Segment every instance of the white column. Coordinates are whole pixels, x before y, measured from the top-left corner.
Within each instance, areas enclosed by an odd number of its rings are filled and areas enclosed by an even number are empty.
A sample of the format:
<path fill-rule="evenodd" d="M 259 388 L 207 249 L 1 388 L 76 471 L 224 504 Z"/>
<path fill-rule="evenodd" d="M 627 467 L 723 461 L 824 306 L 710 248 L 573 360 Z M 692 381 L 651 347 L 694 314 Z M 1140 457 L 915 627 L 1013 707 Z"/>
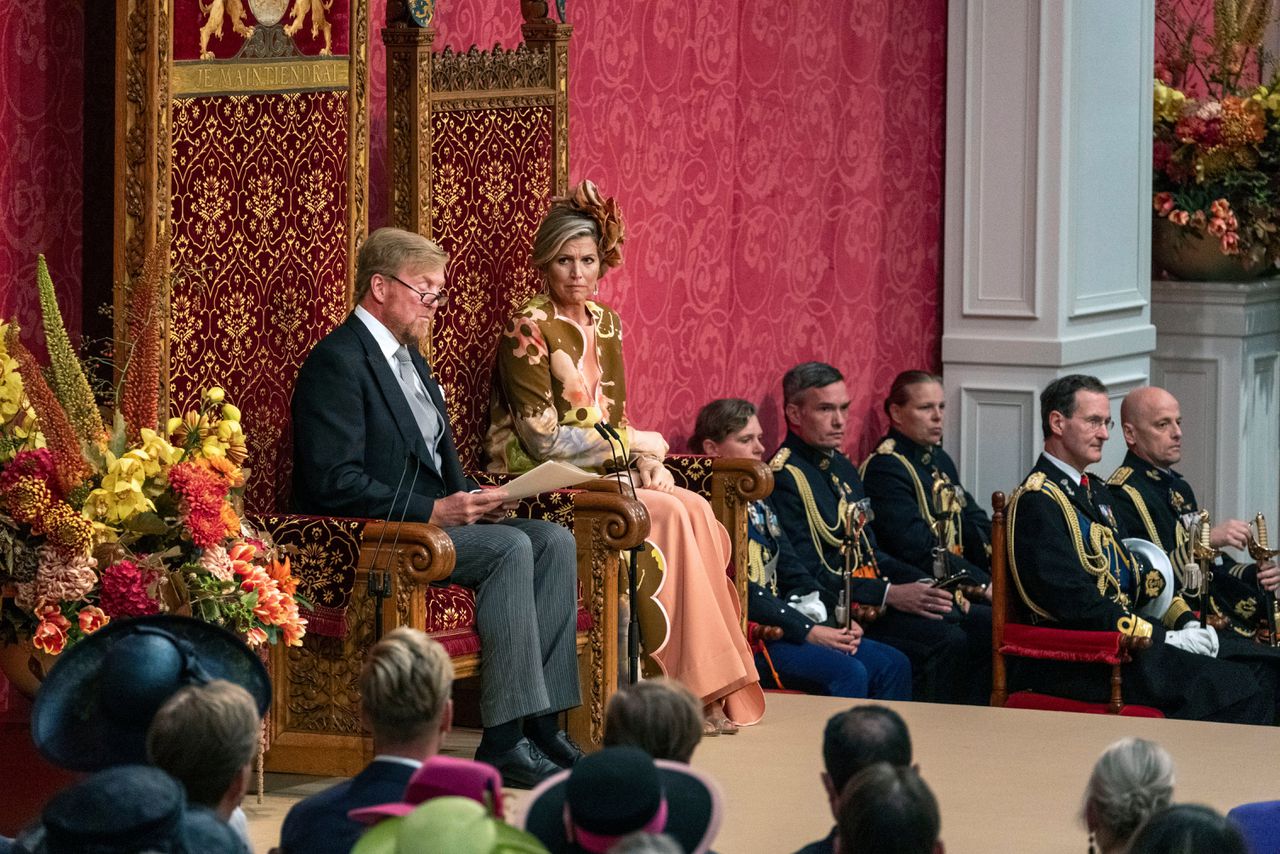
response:
<path fill-rule="evenodd" d="M 1177 467 L 1196 490 L 1199 504 L 1216 518 L 1239 518 L 1250 522 L 1257 511 L 1265 514 L 1271 530 L 1280 532 L 1280 279 L 1243 283 L 1153 282 L 1152 318 L 1160 330 L 1152 363 L 1152 382 L 1169 390 L 1179 399 L 1183 417 L 1183 461 Z"/>
<path fill-rule="evenodd" d="M 1130 389 L 1147 382 L 1155 335 L 1149 312 L 1150 266 L 1151 133 L 1154 0 L 951 0 L 949 10 L 947 151 L 943 361 L 950 414 L 947 442 L 966 485 L 986 505 L 993 489 L 1012 490 L 1025 475 L 1042 446 L 1038 394 L 1050 380 L 1069 373 L 1095 374 L 1112 389 L 1117 419 L 1119 399 Z M 1123 440 L 1116 430 L 1097 471 L 1107 475 L 1123 455 Z"/>

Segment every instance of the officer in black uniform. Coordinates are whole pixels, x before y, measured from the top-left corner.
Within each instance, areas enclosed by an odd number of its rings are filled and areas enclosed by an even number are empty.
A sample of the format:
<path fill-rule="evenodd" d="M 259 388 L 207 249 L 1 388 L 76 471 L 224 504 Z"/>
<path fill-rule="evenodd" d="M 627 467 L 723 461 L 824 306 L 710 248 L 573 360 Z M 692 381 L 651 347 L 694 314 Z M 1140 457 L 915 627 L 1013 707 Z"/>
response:
<path fill-rule="evenodd" d="M 1142 387 L 1129 392 L 1121 407 L 1121 423 L 1128 450 L 1123 463 L 1107 481 L 1117 515 L 1130 533 L 1149 540 L 1168 553 L 1178 581 L 1178 591 L 1193 609 L 1202 610 L 1198 583 L 1187 589 L 1185 567 L 1195 563 L 1192 547 L 1199 527 L 1199 507 L 1192 487 L 1172 466 L 1181 460 L 1181 416 L 1178 400 L 1162 388 Z M 1212 569 L 1210 597 L 1212 612 L 1227 619 L 1230 630 L 1241 638 L 1253 639 L 1264 614 L 1260 585 L 1273 592 L 1280 583 L 1280 570 L 1271 562 L 1264 564 L 1260 574 L 1258 564 L 1241 564 L 1225 553 L 1217 558 Z M 1227 546 L 1245 550 L 1251 533 L 1248 525 L 1241 520 L 1227 519 L 1212 527 L 1209 542 L 1216 550 Z"/>
<path fill-rule="evenodd" d="M 798 558 L 791 566 L 808 568 L 803 577 L 779 575 L 778 584 L 783 597 L 818 590 L 831 611 L 844 588 L 844 516 L 849 507 L 866 498 L 857 469 L 841 451 L 850 400 L 841 374 L 829 365 L 810 361 L 791 369 L 782 380 L 788 435 L 770 463 L 775 473 L 775 490 L 770 499 L 784 532 Z M 914 677 L 913 697 L 926 700 L 985 703 L 990 690 L 990 607 L 971 603 L 957 592 L 936 588 L 928 574 L 879 550 L 872 528 L 864 527 L 856 536 L 854 575 L 850 584 L 852 605 L 870 605 L 883 609 L 879 617 L 866 625 L 866 636 L 898 648 L 911 660 Z"/>
<path fill-rule="evenodd" d="M 1126 534 L 1115 514 L 1105 485 L 1084 470 L 1099 460 L 1112 423 L 1106 389 L 1094 376 L 1070 375 L 1053 381 L 1040 396 L 1044 452 L 1023 485 L 1013 494 L 1008 511 L 1008 547 L 1011 576 L 1033 621 L 1071 629 L 1113 631 L 1154 640 L 1125 667 L 1124 694 L 1126 702 L 1157 707 L 1170 717 L 1269 724 L 1274 716 L 1274 678 L 1265 666 L 1216 659 L 1220 639 L 1211 628 L 1201 627 L 1184 601 L 1176 597 L 1157 623 L 1138 614 L 1144 602 L 1163 592 L 1163 575 L 1136 558 L 1121 541 Z M 1105 702 L 1110 693 L 1108 675 L 1095 665 L 1021 660 L 1010 678 L 1029 687 L 1092 702 Z"/>
<path fill-rule="evenodd" d="M 876 515 L 871 524 L 882 549 L 891 555 L 934 576 L 964 573 L 972 587 L 985 588 L 979 595 L 989 602 L 991 519 L 960 483 L 954 462 L 940 444 L 943 432 L 945 399 L 939 376 L 915 370 L 901 373 L 895 379 L 883 406 L 891 424 L 889 432 L 862 465 L 861 476 Z M 940 554 L 946 562 L 935 568 L 935 554 Z"/>

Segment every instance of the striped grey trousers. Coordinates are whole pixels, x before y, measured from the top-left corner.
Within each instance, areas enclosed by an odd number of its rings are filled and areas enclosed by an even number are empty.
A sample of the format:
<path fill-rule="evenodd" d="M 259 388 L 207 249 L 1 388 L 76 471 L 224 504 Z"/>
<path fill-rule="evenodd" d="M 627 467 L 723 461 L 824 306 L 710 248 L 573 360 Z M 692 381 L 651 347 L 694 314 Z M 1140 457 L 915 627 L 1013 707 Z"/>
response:
<path fill-rule="evenodd" d="M 575 539 L 564 527 L 540 520 L 506 519 L 499 523 L 450 527 L 445 530 L 456 547 L 457 561 L 450 581 L 475 590 L 478 634 L 481 640 L 481 718 L 486 728 L 531 715 L 561 711 L 581 704 L 575 643 L 577 603 Z"/>

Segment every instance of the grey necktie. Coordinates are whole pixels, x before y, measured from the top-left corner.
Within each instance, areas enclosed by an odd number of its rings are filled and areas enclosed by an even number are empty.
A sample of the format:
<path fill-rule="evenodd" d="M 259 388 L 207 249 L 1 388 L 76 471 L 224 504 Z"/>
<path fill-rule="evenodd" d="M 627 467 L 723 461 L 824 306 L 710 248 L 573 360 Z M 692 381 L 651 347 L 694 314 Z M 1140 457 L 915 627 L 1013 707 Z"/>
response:
<path fill-rule="evenodd" d="M 402 346 L 393 353 L 397 361 L 398 379 L 422 435 L 431 453 L 437 471 L 441 470 L 441 459 L 438 449 L 443 427 L 439 412 L 421 388 L 407 347 Z"/>

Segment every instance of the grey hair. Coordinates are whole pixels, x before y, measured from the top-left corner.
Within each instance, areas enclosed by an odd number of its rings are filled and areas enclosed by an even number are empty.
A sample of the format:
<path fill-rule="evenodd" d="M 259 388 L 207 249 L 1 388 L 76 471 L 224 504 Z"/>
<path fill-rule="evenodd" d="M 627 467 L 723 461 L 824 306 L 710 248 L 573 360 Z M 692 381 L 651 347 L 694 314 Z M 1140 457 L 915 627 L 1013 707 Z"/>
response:
<path fill-rule="evenodd" d="M 782 384 L 784 404 L 788 405 L 799 402 L 800 394 L 812 388 L 821 388 L 843 380 L 843 374 L 831 365 L 820 362 L 812 361 L 797 365 L 789 370 L 784 376 Z"/>
<path fill-rule="evenodd" d="M 358 305 L 370 291 L 372 275 L 397 276 L 409 266 L 413 272 L 433 273 L 445 269 L 449 257 L 440 246 L 419 234 L 392 227 L 376 229 L 363 243 L 358 253 L 353 300 Z"/>
<path fill-rule="evenodd" d="M 450 696 L 454 676 L 452 663 L 443 647 L 420 630 L 402 626 L 388 633 L 370 649 L 359 677 L 359 685 L 363 709 L 376 738 L 389 743 L 404 743 L 420 737 L 440 720 Z"/>
<path fill-rule="evenodd" d="M 1159 744 L 1145 739 L 1129 737 L 1120 740 L 1108 747 L 1095 764 L 1085 791 L 1085 808 L 1092 804 L 1097 822 L 1117 840 L 1128 840 L 1151 815 L 1169 805 L 1172 799 L 1174 784 L 1174 766 L 1171 757 Z"/>
<path fill-rule="evenodd" d="M 537 230 L 531 251 L 531 265 L 537 270 L 545 270 L 567 241 L 581 237 L 590 237 L 596 245 L 597 253 L 602 256 L 600 242 L 601 236 L 599 225 L 591 216 L 574 207 L 566 205 L 555 205 L 549 211 Z M 608 267 L 601 256 L 600 260 L 600 276 L 604 275 Z"/>

